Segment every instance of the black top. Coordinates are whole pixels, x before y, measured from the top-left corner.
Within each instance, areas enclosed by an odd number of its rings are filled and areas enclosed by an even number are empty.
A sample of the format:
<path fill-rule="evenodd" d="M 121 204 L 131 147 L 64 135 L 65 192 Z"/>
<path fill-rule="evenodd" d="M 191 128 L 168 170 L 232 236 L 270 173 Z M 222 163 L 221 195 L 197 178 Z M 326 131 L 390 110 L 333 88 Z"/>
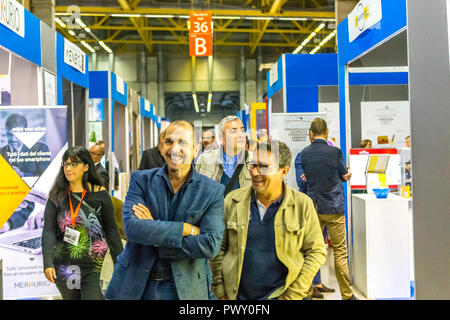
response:
<path fill-rule="evenodd" d="M 143 151 L 142 159 L 138 169 L 141 170 L 156 168 L 164 166 L 165 162 L 157 147 L 153 147 L 155 148 L 148 149 Z"/>
<path fill-rule="evenodd" d="M 344 192 L 342 182 L 346 181 L 341 177 L 347 173 L 347 169 L 344 160 L 342 152 L 339 148 L 328 145 L 327 141 L 320 139 L 315 139 L 312 144 L 305 148 L 301 153 L 301 165 L 305 174 L 307 182 L 307 194 L 313 201 L 317 209 L 317 213 L 322 214 L 343 214 L 345 211 Z"/>
<path fill-rule="evenodd" d="M 63 202 L 57 207 L 51 200 L 47 201 L 44 215 L 44 226 L 42 236 L 42 243 L 44 270 L 47 268 L 53 268 L 57 265 L 70 263 L 85 266 L 97 265 L 101 266 L 108 247 L 110 248 L 111 255 L 114 262 L 123 249 L 121 240 L 116 223 L 114 213 L 114 208 L 110 197 L 106 190 L 95 192 L 87 192 L 85 196 L 75 221 L 75 225 L 74 229 L 80 232 L 80 238 L 77 246 L 68 243 L 63 241 L 66 226 L 72 227 L 69 200 L 68 195 Z M 82 193 L 71 193 L 73 209 L 75 210 L 79 203 L 74 194 L 81 198 Z"/>

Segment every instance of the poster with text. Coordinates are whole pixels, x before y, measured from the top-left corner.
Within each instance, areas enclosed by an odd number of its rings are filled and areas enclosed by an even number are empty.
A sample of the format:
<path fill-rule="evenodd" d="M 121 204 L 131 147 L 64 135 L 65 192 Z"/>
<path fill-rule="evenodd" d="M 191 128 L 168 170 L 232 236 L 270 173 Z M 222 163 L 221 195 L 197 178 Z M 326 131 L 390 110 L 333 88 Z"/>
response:
<path fill-rule="evenodd" d="M 329 130 L 328 139 L 329 140 L 333 141 L 334 145 L 340 148 L 340 125 L 339 106 L 339 102 L 333 103 L 319 103 L 318 111 L 321 112 L 326 113 L 327 126 Z"/>
<path fill-rule="evenodd" d="M 1 106 L 0 111 L 0 174 L 2 178 L 0 182 L 0 258 L 3 264 L 3 295 L 5 299 L 18 299 L 58 295 L 56 287 L 45 278 L 42 268 L 42 253 L 41 240 L 44 210 L 50 189 L 61 167 L 62 155 L 67 148 L 67 136 L 66 129 L 67 109 L 63 106 L 13 106 L 5 107 Z"/>
<path fill-rule="evenodd" d="M 295 159 L 298 153 L 310 144 L 309 133 L 309 129 L 312 121 L 316 118 L 322 118 L 326 121 L 326 113 L 272 113 L 270 116 L 270 138 L 284 142 L 290 149 L 292 156 L 292 160 L 290 170 L 285 179 L 288 186 L 297 190 L 298 190 L 295 173 Z"/>
<path fill-rule="evenodd" d="M 409 101 L 370 101 L 372 102 L 361 101 L 361 140 L 370 139 L 374 148 L 402 148 L 406 146 L 405 142 L 405 138 L 410 135 L 410 105 Z"/>

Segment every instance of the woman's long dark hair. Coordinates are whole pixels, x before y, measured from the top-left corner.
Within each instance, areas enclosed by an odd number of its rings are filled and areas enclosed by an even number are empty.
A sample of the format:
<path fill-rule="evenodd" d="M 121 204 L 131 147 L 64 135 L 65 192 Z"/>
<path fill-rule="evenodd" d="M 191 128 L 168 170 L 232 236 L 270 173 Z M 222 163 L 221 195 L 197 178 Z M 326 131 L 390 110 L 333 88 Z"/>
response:
<path fill-rule="evenodd" d="M 83 188 L 89 193 L 88 181 L 92 186 L 97 185 L 102 185 L 101 180 L 98 174 L 91 156 L 89 152 L 85 147 L 79 146 L 75 146 L 68 149 L 63 155 L 62 159 L 63 163 L 69 159 L 72 161 L 80 162 L 84 164 L 89 164 L 89 169 L 83 175 L 82 180 Z M 51 189 L 49 193 L 49 198 L 55 205 L 60 206 L 64 200 L 68 193 L 70 183 L 66 178 L 64 173 L 64 169 L 62 166 Z"/>

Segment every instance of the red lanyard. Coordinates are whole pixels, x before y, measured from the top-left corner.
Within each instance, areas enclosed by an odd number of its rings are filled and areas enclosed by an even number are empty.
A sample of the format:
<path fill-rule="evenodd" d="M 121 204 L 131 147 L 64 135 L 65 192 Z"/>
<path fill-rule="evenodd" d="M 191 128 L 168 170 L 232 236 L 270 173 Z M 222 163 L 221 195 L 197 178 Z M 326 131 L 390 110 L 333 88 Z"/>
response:
<path fill-rule="evenodd" d="M 72 226 L 75 226 L 75 220 L 78 214 L 82 202 L 86 192 L 86 191 L 84 188 L 82 194 L 81 199 L 74 213 L 73 209 L 73 205 L 72 205 L 70 189 L 69 190 L 69 200 L 70 206 L 71 220 Z"/>

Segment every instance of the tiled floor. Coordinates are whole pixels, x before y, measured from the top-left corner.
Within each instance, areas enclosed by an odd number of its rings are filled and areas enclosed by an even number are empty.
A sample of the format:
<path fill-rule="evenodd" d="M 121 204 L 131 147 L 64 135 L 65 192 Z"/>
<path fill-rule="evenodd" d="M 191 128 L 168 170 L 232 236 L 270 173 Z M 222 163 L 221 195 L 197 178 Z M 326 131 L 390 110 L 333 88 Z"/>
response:
<path fill-rule="evenodd" d="M 323 293 L 325 298 L 321 299 L 312 298 L 314 300 L 341 300 L 342 298 L 340 292 L 338 283 L 335 275 L 334 266 L 334 259 L 333 250 L 330 248 L 328 248 L 328 252 L 327 259 L 325 263 L 321 269 L 321 279 L 322 283 L 326 285 L 327 287 L 335 289 L 335 292 L 331 293 Z M 354 288 L 355 296 L 360 300 L 370 300 L 365 297 L 362 293 L 357 290 L 357 288 Z"/>

